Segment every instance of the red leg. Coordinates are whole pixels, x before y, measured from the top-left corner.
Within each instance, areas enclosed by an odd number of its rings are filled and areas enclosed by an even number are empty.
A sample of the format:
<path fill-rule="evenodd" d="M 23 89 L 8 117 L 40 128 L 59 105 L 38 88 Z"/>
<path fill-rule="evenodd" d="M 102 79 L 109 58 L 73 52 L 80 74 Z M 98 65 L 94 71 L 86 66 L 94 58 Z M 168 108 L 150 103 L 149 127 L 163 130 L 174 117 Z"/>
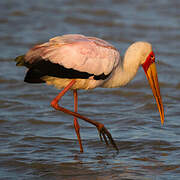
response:
<path fill-rule="evenodd" d="M 83 149 L 81 141 L 80 132 L 80 127 L 78 122 L 77 117 L 74 117 L 74 125 L 75 129 L 78 139 L 80 147 L 80 152 L 83 152 Z M 77 112 L 78 106 L 78 101 L 77 90 L 75 90 L 73 91 L 74 99 L 74 111 Z"/>
<path fill-rule="evenodd" d="M 62 107 L 59 105 L 58 104 L 59 101 L 64 94 L 76 83 L 76 80 L 72 80 L 59 94 L 55 97 L 51 103 L 51 106 L 57 110 L 61 111 L 67 114 L 69 114 L 73 116 L 81 119 L 93 125 L 98 129 L 101 139 L 102 139 L 102 135 L 107 145 L 107 141 L 106 136 L 107 136 L 113 146 L 117 151 L 118 149 L 118 148 L 115 143 L 111 135 L 108 130 L 107 130 L 103 124 L 98 122 L 85 117 L 76 112 L 73 112 L 67 109 Z"/>

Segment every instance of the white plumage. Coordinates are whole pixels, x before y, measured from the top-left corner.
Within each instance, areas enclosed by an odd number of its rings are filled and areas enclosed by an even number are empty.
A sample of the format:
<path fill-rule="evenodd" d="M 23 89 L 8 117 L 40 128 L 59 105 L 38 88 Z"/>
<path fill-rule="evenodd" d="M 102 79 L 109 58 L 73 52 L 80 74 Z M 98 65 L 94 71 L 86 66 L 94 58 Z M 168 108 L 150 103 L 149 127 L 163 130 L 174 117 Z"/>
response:
<path fill-rule="evenodd" d="M 120 58 L 120 54 L 114 46 L 105 41 L 98 38 L 85 36 L 77 34 L 69 34 L 52 38 L 48 42 L 35 46 L 27 52 L 25 56 L 16 57 L 17 65 L 23 65 L 29 68 L 29 69 L 25 77 L 25 81 L 31 83 L 36 83 L 45 82 L 50 85 L 53 85 L 59 89 L 64 88 L 59 94 L 51 103 L 52 107 L 63 112 L 74 116 L 74 123 L 80 146 L 80 151 L 83 152 L 79 130 L 79 125 L 77 119 L 78 118 L 82 119 L 96 126 L 100 134 L 101 140 L 103 135 L 103 137 L 106 143 L 107 143 L 106 135 L 114 147 L 118 149 L 110 134 L 103 124 L 89 119 L 77 113 L 77 89 L 90 89 L 98 87 L 110 88 L 123 86 L 129 82 L 136 74 L 140 65 L 142 65 L 153 92 L 154 97 L 156 99 L 162 123 L 164 122 L 164 112 L 160 92 L 156 70 L 154 53 L 153 53 L 151 44 L 147 42 L 137 42 L 132 44 L 126 51 L 123 61 Z M 74 103 L 75 105 L 74 112 L 64 108 L 59 105 L 58 102 L 61 98 L 69 89 L 73 89 L 74 97 Z"/>
<path fill-rule="evenodd" d="M 26 62 L 32 63 L 39 58 L 53 62 L 51 63 L 59 64 L 68 69 L 71 68 L 80 72 L 86 72 L 90 74 L 97 75 L 104 74 L 106 75 L 111 73 L 115 68 L 118 64 L 120 60 L 120 55 L 116 48 L 107 42 L 97 38 L 74 34 L 60 36 L 53 38 L 48 42 L 34 47 L 26 54 L 25 59 Z M 91 89 L 96 87 L 102 85 L 104 81 L 100 80 L 93 80 L 93 76 L 88 79 L 77 79 L 77 83 L 70 89 Z M 64 88 L 72 80 L 63 78 L 62 80 L 61 78 L 45 76 L 41 78 L 46 81 L 48 85 L 53 85 L 59 89 Z"/>
<path fill-rule="evenodd" d="M 50 60 L 51 62 L 60 64 L 66 68 L 71 68 L 82 72 L 86 72 L 97 75 L 104 73 L 105 75 L 110 73 L 117 65 L 119 61 L 119 52 L 110 44 L 97 38 L 82 36 L 84 35 L 63 35 L 65 36 L 60 36 L 53 38 L 47 43 L 42 44 L 36 46 L 29 51 L 26 55 L 25 60 L 31 62 L 38 57 L 35 56 L 40 56 L 44 59 Z"/>

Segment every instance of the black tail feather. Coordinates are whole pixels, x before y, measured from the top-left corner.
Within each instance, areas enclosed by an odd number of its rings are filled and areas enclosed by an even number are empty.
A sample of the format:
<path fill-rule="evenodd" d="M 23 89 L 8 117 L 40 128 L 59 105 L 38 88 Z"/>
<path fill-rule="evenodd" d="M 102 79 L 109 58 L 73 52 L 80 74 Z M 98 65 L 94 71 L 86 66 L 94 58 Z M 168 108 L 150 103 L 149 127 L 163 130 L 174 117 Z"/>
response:
<path fill-rule="evenodd" d="M 41 77 L 45 75 L 38 69 L 36 68 L 30 68 L 27 72 L 25 78 L 24 77 L 24 82 L 33 83 L 43 83 L 46 82 L 41 79 Z"/>
<path fill-rule="evenodd" d="M 25 66 L 24 56 L 26 55 L 22 55 L 20 56 L 19 56 L 14 59 L 16 63 L 16 66 Z"/>
<path fill-rule="evenodd" d="M 16 66 L 24 66 L 28 68 L 32 67 L 30 66 L 32 65 L 27 62 L 25 62 L 25 55 L 22 55 L 17 57 L 13 60 L 16 62 Z"/>

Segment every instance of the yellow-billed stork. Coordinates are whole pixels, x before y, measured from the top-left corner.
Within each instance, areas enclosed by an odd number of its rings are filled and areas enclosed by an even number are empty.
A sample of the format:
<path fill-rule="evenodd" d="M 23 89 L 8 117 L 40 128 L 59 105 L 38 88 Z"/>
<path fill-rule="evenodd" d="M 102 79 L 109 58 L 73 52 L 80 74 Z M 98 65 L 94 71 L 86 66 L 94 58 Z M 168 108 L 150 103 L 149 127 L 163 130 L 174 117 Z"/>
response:
<path fill-rule="evenodd" d="M 24 55 L 18 56 L 15 60 L 19 66 L 26 66 L 28 69 L 24 81 L 30 83 L 41 83 L 45 82 L 50 85 L 54 85 L 56 88 L 60 89 L 64 88 L 51 103 L 52 107 L 63 112 L 74 116 L 74 125 L 80 146 L 80 151 L 83 152 L 83 149 L 79 129 L 80 129 L 77 118 L 81 119 L 96 126 L 99 132 L 101 140 L 103 139 L 108 145 L 108 139 L 117 151 L 118 148 L 109 132 L 103 124 L 85 117 L 77 113 L 77 89 L 92 89 L 97 87 L 110 88 L 119 87 L 125 85 L 135 76 L 140 65 L 142 65 L 156 101 L 160 114 L 161 122 L 163 125 L 164 119 L 164 113 L 156 69 L 155 62 L 155 56 L 152 50 L 152 45 L 147 42 L 135 42 L 126 51 L 123 62 L 121 61 L 120 54 L 114 46 L 104 40 L 94 37 L 90 37 L 78 34 L 67 34 L 69 35 L 58 36 L 51 39 L 48 42 L 35 46 Z M 69 89 L 73 90 L 74 98 L 74 112 L 62 107 L 58 103 L 61 98 Z"/>

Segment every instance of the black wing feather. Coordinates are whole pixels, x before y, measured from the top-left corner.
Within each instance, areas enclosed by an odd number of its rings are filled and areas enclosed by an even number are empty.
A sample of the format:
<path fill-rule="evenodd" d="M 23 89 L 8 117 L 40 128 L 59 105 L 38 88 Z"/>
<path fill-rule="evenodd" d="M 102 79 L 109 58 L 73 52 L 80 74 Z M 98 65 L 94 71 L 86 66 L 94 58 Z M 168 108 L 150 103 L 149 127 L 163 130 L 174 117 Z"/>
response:
<path fill-rule="evenodd" d="M 75 79 L 88 79 L 91 75 L 96 80 L 106 79 L 110 74 L 106 75 L 103 74 L 99 75 L 90 74 L 86 72 L 82 72 L 75 70 L 71 68 L 68 69 L 61 65 L 50 62 L 52 61 L 42 59 L 40 60 L 38 60 L 31 64 L 29 69 L 27 73 L 26 74 L 24 81 L 30 83 L 42 83 L 44 82 L 42 79 L 43 76 L 50 76 L 62 78 Z"/>

